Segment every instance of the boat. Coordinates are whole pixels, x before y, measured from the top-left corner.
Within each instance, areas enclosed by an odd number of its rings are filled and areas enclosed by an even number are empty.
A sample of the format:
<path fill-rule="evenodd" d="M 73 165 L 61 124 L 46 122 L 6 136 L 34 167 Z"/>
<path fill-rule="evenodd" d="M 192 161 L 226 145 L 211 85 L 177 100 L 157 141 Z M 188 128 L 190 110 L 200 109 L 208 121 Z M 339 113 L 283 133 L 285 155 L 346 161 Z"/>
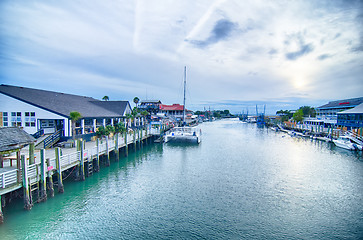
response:
<path fill-rule="evenodd" d="M 186 116 L 185 112 L 186 108 L 185 102 L 186 82 L 186 67 L 184 67 L 184 90 L 183 111 L 183 116 L 182 123 L 180 127 L 175 127 L 171 129 L 167 132 L 166 133 L 164 137 L 164 141 L 165 143 L 172 142 L 177 142 L 194 143 L 199 144 L 201 141 L 201 130 L 199 129 L 195 126 L 187 126 L 186 123 Z"/>
<path fill-rule="evenodd" d="M 342 136 L 337 139 L 334 139 L 332 140 L 334 144 L 338 147 L 350 150 L 354 150 L 356 149 L 355 144 L 351 142 L 349 138 L 345 136 Z"/>
<path fill-rule="evenodd" d="M 200 131 L 201 130 L 196 127 L 192 127 L 185 126 L 181 127 L 175 127 L 168 131 L 166 135 L 164 137 L 164 142 L 180 142 L 191 143 L 195 143 L 199 144 L 201 142 Z"/>

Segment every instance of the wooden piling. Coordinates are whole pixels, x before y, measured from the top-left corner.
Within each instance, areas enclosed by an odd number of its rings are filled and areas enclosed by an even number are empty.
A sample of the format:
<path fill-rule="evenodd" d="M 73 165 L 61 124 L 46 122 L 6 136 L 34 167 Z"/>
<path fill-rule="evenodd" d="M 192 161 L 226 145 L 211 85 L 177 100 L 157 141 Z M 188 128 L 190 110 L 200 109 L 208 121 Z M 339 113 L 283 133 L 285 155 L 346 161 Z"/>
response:
<path fill-rule="evenodd" d="M 96 166 L 95 171 L 98 172 L 100 171 L 100 154 L 99 156 L 100 149 L 99 138 L 97 138 L 96 141 L 97 153 L 96 162 Z"/>
<path fill-rule="evenodd" d="M 64 189 L 62 177 L 62 172 L 60 160 L 61 155 L 60 153 L 60 149 L 61 148 L 57 147 L 55 149 L 56 162 L 56 166 L 58 182 L 58 191 L 59 193 L 63 193 L 64 191 Z"/>
<path fill-rule="evenodd" d="M 46 185 L 46 166 L 45 155 L 45 151 L 46 150 L 42 149 L 40 151 L 41 170 L 40 188 L 40 201 L 45 201 L 47 200 Z"/>
<path fill-rule="evenodd" d="M 24 209 L 29 210 L 32 208 L 32 205 L 30 197 L 29 182 L 27 168 L 27 162 L 24 155 L 21 155 L 22 170 L 23 182 L 23 190 L 24 198 L 23 196 L 24 202 Z"/>
<path fill-rule="evenodd" d="M 110 166 L 110 162 L 109 149 L 109 140 L 107 135 L 106 137 L 106 165 L 107 167 Z"/>
<path fill-rule="evenodd" d="M 136 132 L 134 128 L 133 135 L 133 140 L 134 150 L 135 152 L 137 147 L 136 140 Z"/>
<path fill-rule="evenodd" d="M 35 162 L 35 157 L 34 152 L 35 146 L 34 148 L 34 143 L 30 143 L 29 146 L 29 165 L 34 164 Z"/>
<path fill-rule="evenodd" d="M 46 159 L 46 161 L 48 172 L 47 174 L 48 178 L 48 187 L 47 187 L 49 191 L 49 195 L 50 197 L 54 197 L 54 191 L 53 180 L 52 173 L 51 175 L 52 170 L 50 166 L 50 159 L 48 159 L 50 158 Z"/>
<path fill-rule="evenodd" d="M 128 133 L 129 132 L 125 131 L 125 138 L 124 136 L 125 144 L 125 155 L 127 158 L 128 154 L 128 144 L 127 139 Z"/>
<path fill-rule="evenodd" d="M 119 135 L 117 132 L 114 137 L 115 137 L 115 147 L 116 161 L 119 161 L 119 138 L 118 140 Z"/>
<path fill-rule="evenodd" d="M 84 181 L 85 179 L 84 162 L 84 149 L 83 151 L 84 147 L 83 140 L 81 141 L 82 140 L 77 140 L 77 151 L 80 151 L 80 159 L 79 170 L 80 175 L 79 179 L 80 181 Z"/>
<path fill-rule="evenodd" d="M 2 195 L 0 195 L 0 224 L 3 223 L 4 220 L 3 216 L 2 207 Z"/>

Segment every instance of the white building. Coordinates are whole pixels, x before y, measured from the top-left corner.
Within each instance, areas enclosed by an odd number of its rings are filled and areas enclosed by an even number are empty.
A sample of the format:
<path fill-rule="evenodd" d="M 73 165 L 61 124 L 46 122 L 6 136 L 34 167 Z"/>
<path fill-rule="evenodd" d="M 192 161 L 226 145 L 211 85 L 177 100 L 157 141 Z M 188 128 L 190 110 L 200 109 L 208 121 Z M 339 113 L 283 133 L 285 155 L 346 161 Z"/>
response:
<path fill-rule="evenodd" d="M 71 112 L 75 111 L 80 113 L 82 117 L 77 123 L 77 134 L 82 134 L 95 132 L 98 126 L 112 125 L 117 122 L 123 121 L 126 114 L 131 112 L 131 107 L 128 101 L 102 101 L 89 97 L 75 95 L 29 88 L 6 85 L 0 85 L 0 127 L 6 127 L 17 126 L 22 128 L 31 135 L 42 129 L 45 133 L 52 133 L 57 131 L 61 131 L 63 136 L 72 136 L 71 121 L 69 116 Z"/>

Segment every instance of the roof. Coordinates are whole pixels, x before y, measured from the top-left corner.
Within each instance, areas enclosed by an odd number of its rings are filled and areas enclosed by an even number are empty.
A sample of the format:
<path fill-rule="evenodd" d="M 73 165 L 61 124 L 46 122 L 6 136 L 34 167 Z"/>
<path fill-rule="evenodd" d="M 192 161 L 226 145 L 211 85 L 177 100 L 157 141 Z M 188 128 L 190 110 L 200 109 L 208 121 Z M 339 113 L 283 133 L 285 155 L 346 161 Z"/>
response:
<path fill-rule="evenodd" d="M 184 110 L 184 106 L 179 104 L 167 105 L 161 104 L 160 107 L 161 110 L 168 111 L 182 111 Z"/>
<path fill-rule="evenodd" d="M 23 130 L 17 127 L 3 127 L 1 128 L 0 129 L 0 152 L 15 150 L 20 148 L 25 145 L 36 141 L 35 138 L 30 135 Z"/>
<path fill-rule="evenodd" d="M 362 103 L 363 103 L 363 97 L 361 97 L 359 98 L 346 99 L 342 100 L 332 101 L 327 104 L 317 107 L 317 109 L 334 108 L 345 108 L 354 107 Z"/>
<path fill-rule="evenodd" d="M 337 114 L 363 114 L 363 103 L 361 103 L 361 104 L 351 109 L 340 112 Z"/>
<path fill-rule="evenodd" d="M 118 117 L 123 116 L 126 108 L 130 103 L 127 101 L 102 101 L 89 97 L 69 94 L 58 92 L 49 91 L 29 88 L 6 85 L 1 84 L 0 87 L 0 92 L 6 95 L 41 108 L 54 113 L 61 115 L 65 117 L 69 117 L 70 112 L 75 111 L 79 112 L 83 118 L 112 117 Z"/>
<path fill-rule="evenodd" d="M 146 103 L 157 103 L 161 104 L 161 101 L 159 100 L 143 100 L 142 99 L 141 104 Z"/>

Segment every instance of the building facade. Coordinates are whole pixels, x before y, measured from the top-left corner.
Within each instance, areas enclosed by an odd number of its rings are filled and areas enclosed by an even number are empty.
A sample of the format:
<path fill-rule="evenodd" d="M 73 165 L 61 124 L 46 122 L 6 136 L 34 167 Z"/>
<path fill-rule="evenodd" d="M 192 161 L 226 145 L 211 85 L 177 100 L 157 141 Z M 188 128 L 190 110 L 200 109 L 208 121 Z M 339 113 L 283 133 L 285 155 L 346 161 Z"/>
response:
<path fill-rule="evenodd" d="M 6 85 L 0 85 L 0 127 L 19 127 L 25 130 L 28 134 L 33 134 L 41 130 L 46 134 L 61 131 L 62 135 L 68 137 L 72 136 L 70 113 L 75 111 L 80 113 L 82 118 L 76 122 L 77 134 L 83 134 L 95 132 L 98 126 L 112 125 L 117 122 L 125 121 L 124 117 L 127 113 L 131 113 L 131 107 L 128 101 L 102 101 L 89 97 L 49 91 L 29 88 Z"/>

